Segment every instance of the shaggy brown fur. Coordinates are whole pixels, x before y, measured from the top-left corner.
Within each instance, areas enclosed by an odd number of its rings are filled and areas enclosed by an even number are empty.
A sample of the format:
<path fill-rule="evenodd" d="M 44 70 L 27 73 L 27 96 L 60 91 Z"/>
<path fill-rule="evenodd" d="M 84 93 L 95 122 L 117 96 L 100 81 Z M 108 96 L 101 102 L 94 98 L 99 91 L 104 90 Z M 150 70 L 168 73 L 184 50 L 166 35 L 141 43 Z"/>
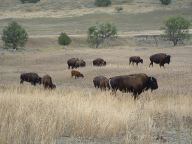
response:
<path fill-rule="evenodd" d="M 171 56 L 164 53 L 158 53 L 156 54 L 155 54 L 151 56 L 150 55 L 150 60 L 151 62 L 149 66 L 149 67 L 152 66 L 153 68 L 153 62 L 160 65 L 160 67 L 163 66 L 164 68 L 164 64 L 167 64 L 165 63 L 169 64 L 170 62 L 170 60 Z"/>
<path fill-rule="evenodd" d="M 133 56 L 129 58 L 129 66 L 132 62 L 133 66 L 135 62 L 137 66 L 139 62 L 140 63 L 143 63 L 143 59 L 142 59 L 138 56 Z"/>
<path fill-rule="evenodd" d="M 84 78 L 84 75 L 78 71 L 74 70 L 72 70 L 71 73 L 71 77 L 73 77 L 74 75 L 75 79 L 80 77 Z"/>
<path fill-rule="evenodd" d="M 95 87 L 96 88 L 100 88 L 102 90 L 106 90 L 107 88 L 110 89 L 109 83 L 109 79 L 105 78 L 107 77 L 102 76 L 98 76 L 93 79 L 93 83 Z"/>
<path fill-rule="evenodd" d="M 93 60 L 93 65 L 96 66 L 105 66 L 106 65 L 106 61 L 100 58 L 96 58 L 98 59 Z"/>
<path fill-rule="evenodd" d="M 46 75 L 42 77 L 42 83 L 45 89 L 54 89 L 57 87 L 55 86 L 57 85 L 53 84 L 51 76 L 47 75 Z"/>
<path fill-rule="evenodd" d="M 38 84 L 36 83 L 41 84 L 41 77 L 39 77 L 37 73 L 24 73 L 20 75 L 20 84 L 23 84 L 24 81 L 31 83 L 31 85 L 35 85 Z"/>

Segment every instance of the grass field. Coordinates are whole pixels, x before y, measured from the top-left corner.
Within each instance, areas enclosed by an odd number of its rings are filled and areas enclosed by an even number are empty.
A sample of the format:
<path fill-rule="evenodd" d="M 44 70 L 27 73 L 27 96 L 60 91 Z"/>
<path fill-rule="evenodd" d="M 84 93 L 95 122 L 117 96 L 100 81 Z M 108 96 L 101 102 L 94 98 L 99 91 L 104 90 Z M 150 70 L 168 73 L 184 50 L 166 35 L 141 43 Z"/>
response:
<path fill-rule="evenodd" d="M 0 80 L 1 84 L 0 91 L 0 111 L 1 115 L 0 119 L 1 130 L 0 135 L 2 143 L 53 143 L 57 140 L 64 144 L 66 139 L 76 137 L 86 138 L 86 141 L 95 139 L 96 143 L 153 143 L 161 143 L 165 142 L 172 143 L 192 143 L 191 135 L 192 133 L 191 122 L 191 112 L 192 69 L 191 46 L 171 48 L 159 48 L 151 47 L 149 48 L 122 46 L 118 47 L 97 49 L 83 48 L 67 48 L 63 49 L 59 48 L 51 48 L 45 51 L 27 51 L 12 53 L 5 51 L 1 52 L 0 63 L 0 71 L 1 75 Z M 92 82 L 93 77 L 99 75 L 104 75 L 108 77 L 124 74 L 140 73 L 142 72 L 157 78 L 159 86 L 159 89 L 151 93 L 150 91 L 143 93 L 138 101 L 134 101 L 131 94 L 121 94 L 119 91 L 116 98 L 108 92 L 102 92 L 94 89 Z M 44 91 L 42 86 L 35 87 L 25 84 L 20 86 L 19 81 L 19 73 L 31 71 L 37 72 L 41 76 L 45 74 L 50 74 L 57 86 L 57 90 L 53 91 Z M 87 63 L 87 67 L 78 69 L 85 75 L 85 79 L 72 79 L 66 63 L 67 59 L 73 57 L 83 58 Z M 165 52 L 171 54 L 171 64 L 165 66 L 165 70 L 157 65 L 152 68 L 148 68 L 149 62 L 148 58 L 152 53 Z M 144 60 L 144 64 L 137 67 L 128 65 L 128 58 L 132 55 L 140 55 Z M 93 67 L 91 61 L 98 57 L 104 57 L 107 61 L 107 66 L 102 68 Z M 85 139 L 80 139 L 81 143 L 85 143 Z M 79 142 L 70 142 L 74 144 Z"/>
<path fill-rule="evenodd" d="M 158 31 L 167 17 L 175 15 L 180 15 L 192 22 L 191 8 L 192 10 L 192 4 L 191 0 L 173 0 L 172 4 L 166 7 L 161 5 L 153 0 L 112 0 L 113 6 L 106 8 L 96 8 L 93 3 L 95 1 L 85 0 L 43 0 L 39 3 L 22 5 L 19 0 L 0 0 L 0 35 L 2 30 L 10 21 L 15 20 L 24 26 L 29 34 L 29 40 L 25 48 L 15 52 L 3 49 L 3 44 L 0 40 L 0 144 L 101 144 L 160 144 L 164 143 L 175 144 L 188 144 L 192 143 L 192 110 L 191 106 L 192 100 L 192 40 L 185 41 L 185 45 L 173 47 L 171 43 L 159 40 L 157 46 L 152 37 L 143 37 L 142 35 L 154 33 Z M 102 75 L 109 77 L 120 75 L 132 74 L 135 73 L 145 73 L 156 78 L 159 86 L 159 88 L 153 92 L 149 91 L 142 93 L 136 102 L 130 93 L 125 93 L 117 92 L 117 96 L 111 95 L 111 91 L 101 91 L 94 88 L 92 80 L 95 76 Z M 118 32 L 121 36 L 109 45 L 98 49 L 88 47 L 86 39 L 87 28 L 98 22 L 109 22 L 113 23 L 117 26 Z M 52 77 L 53 81 L 57 86 L 56 90 L 51 91 L 43 89 L 42 84 L 35 87 L 27 83 L 20 85 L 20 74 L 26 72 L 36 72 L 41 76 L 48 74 Z M 73 57 L 83 58 L 86 62 L 86 67 L 77 69 L 85 75 L 84 79 L 77 79 L 71 78 L 71 71 L 67 67 L 67 60 Z M 153 68 L 149 68 L 149 56 L 161 52 L 171 54 L 171 63 L 162 68 L 155 64 Z M 63 31 L 72 35 L 72 42 L 70 46 L 64 47 L 58 45 L 57 40 L 57 35 Z M 141 56 L 145 63 L 138 66 L 129 65 L 129 57 L 135 55 Z M 92 67 L 92 60 L 99 57 L 104 58 L 107 62 L 107 66 L 103 67 Z M 118 6 L 123 6 L 123 11 L 118 13 L 114 10 Z"/>

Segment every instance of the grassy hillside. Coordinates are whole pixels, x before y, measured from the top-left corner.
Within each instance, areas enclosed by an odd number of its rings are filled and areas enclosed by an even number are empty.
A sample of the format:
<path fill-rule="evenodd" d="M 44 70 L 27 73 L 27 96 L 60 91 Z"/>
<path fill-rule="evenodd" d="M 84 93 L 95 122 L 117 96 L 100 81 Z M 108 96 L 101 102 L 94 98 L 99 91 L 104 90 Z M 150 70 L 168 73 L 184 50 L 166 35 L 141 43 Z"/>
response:
<path fill-rule="evenodd" d="M 0 143 L 41 143 L 52 144 L 57 140 L 64 144 L 68 138 L 73 139 L 78 137 L 85 138 L 76 142 L 74 139 L 73 144 L 89 142 L 86 143 L 96 142 L 93 144 L 110 143 L 118 144 L 121 142 L 126 144 L 135 143 L 141 143 L 145 144 L 154 143 L 161 144 L 165 142 L 170 143 L 192 143 L 191 134 L 192 129 L 191 124 L 192 116 L 191 106 L 192 100 L 191 96 L 192 90 L 192 56 L 191 46 L 187 47 L 169 48 L 153 48 L 120 46 L 113 49 L 90 49 L 86 48 L 82 49 L 75 48 L 67 49 L 52 49 L 46 50 L 42 47 L 42 51 L 28 51 L 18 52 L 14 54 L 7 52 L 1 53 L 0 64 Z M 159 89 L 152 92 L 148 91 L 141 94 L 139 100 L 134 101 L 130 93 L 127 94 L 118 92 L 116 97 L 107 92 L 102 92 L 93 87 L 92 78 L 98 75 L 104 75 L 108 77 L 124 74 L 143 73 L 156 77 L 158 81 Z M 57 89 L 53 91 L 45 91 L 42 86 L 33 87 L 29 84 L 19 85 L 19 75 L 23 72 L 29 71 L 38 72 L 39 75 L 50 74 L 57 86 Z M 66 62 L 70 57 L 76 57 L 83 58 L 88 65 L 84 68 L 77 69 L 85 75 L 84 79 L 77 79 L 71 78 Z M 165 65 L 165 69 L 161 68 L 155 64 L 153 68 L 149 68 L 149 55 L 158 52 L 165 52 L 171 54 L 171 61 L 170 65 Z M 128 66 L 128 58 L 133 55 L 140 55 L 144 60 L 144 64 L 137 66 Z M 107 66 L 98 68 L 92 66 L 92 60 L 98 57 L 106 58 Z"/>

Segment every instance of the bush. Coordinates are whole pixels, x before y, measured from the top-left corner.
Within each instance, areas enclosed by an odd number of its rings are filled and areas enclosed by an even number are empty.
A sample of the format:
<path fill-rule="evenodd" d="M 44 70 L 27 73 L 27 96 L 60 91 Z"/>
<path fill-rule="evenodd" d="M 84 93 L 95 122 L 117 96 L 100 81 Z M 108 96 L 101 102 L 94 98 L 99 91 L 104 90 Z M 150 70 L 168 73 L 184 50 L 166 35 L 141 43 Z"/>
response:
<path fill-rule="evenodd" d="M 169 5 L 171 2 L 171 0 L 160 0 L 163 5 Z"/>
<path fill-rule="evenodd" d="M 19 0 L 23 3 L 36 3 L 40 1 L 41 0 Z"/>
<path fill-rule="evenodd" d="M 69 36 L 65 33 L 61 33 L 58 39 L 58 43 L 61 45 L 69 45 L 71 42 L 71 40 Z"/>
<path fill-rule="evenodd" d="M 115 26 L 109 23 L 105 23 L 101 24 L 97 24 L 93 26 L 88 29 L 88 41 L 89 43 L 97 48 L 98 48 L 100 44 L 104 43 L 106 41 L 111 41 L 109 40 L 113 39 L 117 37 L 117 30 Z"/>
<path fill-rule="evenodd" d="M 5 48 L 13 48 L 11 49 L 17 50 L 17 49 L 19 46 L 22 47 L 25 45 L 28 39 L 28 35 L 24 28 L 23 28 L 16 22 L 11 22 L 10 24 L 3 29 L 2 39 L 4 43 Z"/>
<path fill-rule="evenodd" d="M 189 33 L 188 33 L 190 25 L 191 25 L 190 22 L 182 17 L 178 16 L 180 17 L 170 17 L 165 23 L 165 27 L 163 29 L 165 30 L 165 34 L 164 35 L 167 39 L 168 40 L 173 42 L 174 46 L 178 44 L 177 43 L 180 41 L 183 42 L 183 40 L 187 38 L 189 35 Z"/>
<path fill-rule="evenodd" d="M 95 5 L 99 7 L 106 7 L 110 5 L 111 5 L 111 0 L 95 0 Z"/>

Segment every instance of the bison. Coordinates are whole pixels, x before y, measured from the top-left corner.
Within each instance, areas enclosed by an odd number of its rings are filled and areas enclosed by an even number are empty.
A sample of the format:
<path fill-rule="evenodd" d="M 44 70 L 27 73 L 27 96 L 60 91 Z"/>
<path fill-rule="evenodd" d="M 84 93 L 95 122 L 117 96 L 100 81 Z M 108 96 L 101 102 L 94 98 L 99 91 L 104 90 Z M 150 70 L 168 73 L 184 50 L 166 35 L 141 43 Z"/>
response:
<path fill-rule="evenodd" d="M 135 62 L 138 67 L 138 63 L 143 63 L 143 59 L 142 59 L 138 56 L 133 56 L 129 58 L 129 66 L 132 62 L 133 66 Z"/>
<path fill-rule="evenodd" d="M 93 65 L 96 66 L 106 66 L 106 61 L 100 58 L 96 58 L 98 59 L 93 60 Z"/>
<path fill-rule="evenodd" d="M 53 84 L 51 76 L 47 75 L 46 75 L 42 77 L 42 83 L 45 89 L 54 89 L 57 87 L 55 86 L 57 85 Z"/>
<path fill-rule="evenodd" d="M 71 77 L 73 77 L 74 75 L 75 79 L 80 77 L 84 78 L 84 75 L 78 71 L 74 70 L 72 70 L 71 73 Z"/>
<path fill-rule="evenodd" d="M 75 64 L 75 68 L 81 67 L 85 67 L 86 66 L 86 62 L 84 60 L 80 59 L 81 60 L 77 60 Z"/>
<path fill-rule="evenodd" d="M 154 65 L 152 64 L 154 63 L 159 64 L 161 68 L 162 65 L 164 68 L 164 64 L 167 64 L 165 63 L 169 64 L 170 62 L 170 60 L 171 56 L 164 53 L 158 53 L 156 54 L 155 54 L 151 56 L 150 55 L 150 60 L 151 62 L 149 66 L 149 67 Z"/>
<path fill-rule="evenodd" d="M 68 69 L 73 68 L 71 69 L 75 68 L 76 61 L 80 60 L 77 58 L 72 58 L 67 61 L 68 67 Z"/>
<path fill-rule="evenodd" d="M 117 76 L 110 78 L 109 83 L 110 87 L 112 90 L 112 92 L 116 93 L 117 90 L 119 90 L 123 92 L 129 92 L 133 93 L 134 99 L 135 100 L 138 96 L 139 95 L 144 91 L 151 89 L 151 91 L 158 89 L 158 84 L 156 78 L 152 77 L 148 77 L 146 74 L 142 73 L 138 74 L 126 75 L 121 76 Z"/>
<path fill-rule="evenodd" d="M 39 84 L 41 84 L 41 77 L 39 77 L 37 73 L 30 72 L 32 73 L 22 73 L 20 76 L 20 84 L 23 84 L 24 81 L 31 83 L 31 85 L 35 85 L 34 86 L 38 83 Z"/>
<path fill-rule="evenodd" d="M 72 58 L 67 61 L 68 67 L 68 69 L 72 68 L 73 70 L 73 68 L 84 67 L 86 66 L 86 62 L 84 60 L 76 58 Z"/>
<path fill-rule="evenodd" d="M 100 88 L 102 90 L 106 90 L 107 88 L 110 89 L 109 83 L 109 79 L 104 76 L 98 76 L 93 79 L 93 83 L 95 87 L 96 88 Z"/>

